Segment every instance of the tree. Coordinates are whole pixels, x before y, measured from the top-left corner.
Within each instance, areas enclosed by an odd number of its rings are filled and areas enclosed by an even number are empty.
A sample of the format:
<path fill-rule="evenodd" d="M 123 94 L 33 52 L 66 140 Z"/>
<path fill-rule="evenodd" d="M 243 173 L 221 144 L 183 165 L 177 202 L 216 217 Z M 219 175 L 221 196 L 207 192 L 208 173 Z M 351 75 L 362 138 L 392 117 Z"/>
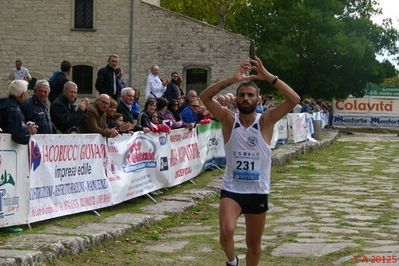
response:
<path fill-rule="evenodd" d="M 246 0 L 161 0 L 161 6 L 162 6 L 171 10 L 188 16 L 199 20 L 204 21 L 217 26 L 221 28 L 225 28 L 226 21 L 232 19 L 235 10 L 249 1 Z"/>
<path fill-rule="evenodd" d="M 390 62 L 381 63 L 376 60 L 376 54 L 386 51 L 390 54 L 398 54 L 399 33 L 393 28 L 391 20 L 385 20 L 382 26 L 374 24 L 370 19 L 372 15 L 381 12 L 377 5 L 377 0 L 286 0 L 282 1 L 270 0 L 250 0 L 241 5 L 235 5 L 231 12 L 226 15 L 226 28 L 247 36 L 255 40 L 257 48 L 257 54 L 271 70 L 294 87 L 301 96 L 319 97 L 328 99 L 333 98 L 345 98 L 350 94 L 357 96 L 363 96 L 366 82 L 378 83 L 392 75 L 392 71 L 388 71 Z M 211 18 L 207 21 L 215 24 L 214 14 L 204 7 L 208 15 L 197 9 L 190 11 L 203 14 L 202 19 Z M 192 2 L 175 0 L 174 2 Z M 215 3 L 220 1 L 207 1 Z"/>

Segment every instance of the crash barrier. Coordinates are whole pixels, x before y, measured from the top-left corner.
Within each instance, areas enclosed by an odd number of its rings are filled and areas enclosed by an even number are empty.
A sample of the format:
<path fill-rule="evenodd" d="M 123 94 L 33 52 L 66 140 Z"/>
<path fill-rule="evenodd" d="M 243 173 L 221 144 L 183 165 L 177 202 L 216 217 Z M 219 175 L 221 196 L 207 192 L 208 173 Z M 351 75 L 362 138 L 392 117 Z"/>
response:
<path fill-rule="evenodd" d="M 27 224 L 49 219 L 111 206 L 149 193 L 159 189 L 178 185 L 195 177 L 208 168 L 225 165 L 225 158 L 221 128 L 218 122 L 212 120 L 209 124 L 198 125 L 195 130 L 181 129 L 173 130 L 169 133 L 142 133 L 126 134 L 113 138 L 105 138 L 97 134 L 71 134 L 33 135 L 28 145 L 19 145 L 13 142 L 10 134 L 0 134 L 0 228 L 14 225 Z M 272 147 L 280 143 L 305 141 L 309 135 L 305 114 L 290 114 L 275 125 Z"/>

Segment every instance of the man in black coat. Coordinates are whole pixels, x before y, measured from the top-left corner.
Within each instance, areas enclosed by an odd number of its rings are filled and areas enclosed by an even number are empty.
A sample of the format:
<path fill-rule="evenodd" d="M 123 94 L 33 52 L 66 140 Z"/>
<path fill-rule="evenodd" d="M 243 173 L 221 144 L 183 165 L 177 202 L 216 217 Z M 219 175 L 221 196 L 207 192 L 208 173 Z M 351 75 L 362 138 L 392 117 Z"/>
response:
<path fill-rule="evenodd" d="M 118 64 L 118 56 L 116 55 L 110 55 L 108 59 L 108 64 L 104 67 L 98 70 L 97 75 L 97 79 L 95 85 L 95 86 L 97 90 L 100 94 L 106 94 L 118 101 L 118 100 L 120 96 L 121 86 L 116 77 L 115 69 Z"/>
<path fill-rule="evenodd" d="M 74 104 L 76 100 L 77 92 L 78 89 L 76 84 L 72 81 L 68 81 L 64 86 L 63 93 L 55 99 L 51 106 L 50 111 L 50 116 L 57 133 L 70 133 L 79 131 L 80 124 L 84 121 L 85 117 L 85 111 L 90 101 L 86 98 L 82 99 L 80 103 L 77 105 Z"/>
<path fill-rule="evenodd" d="M 171 77 L 171 79 L 167 86 L 164 96 L 168 102 L 170 102 L 174 99 L 178 100 L 180 96 L 180 90 L 178 87 L 176 81 L 177 83 L 178 76 L 177 72 L 172 72 Z"/>

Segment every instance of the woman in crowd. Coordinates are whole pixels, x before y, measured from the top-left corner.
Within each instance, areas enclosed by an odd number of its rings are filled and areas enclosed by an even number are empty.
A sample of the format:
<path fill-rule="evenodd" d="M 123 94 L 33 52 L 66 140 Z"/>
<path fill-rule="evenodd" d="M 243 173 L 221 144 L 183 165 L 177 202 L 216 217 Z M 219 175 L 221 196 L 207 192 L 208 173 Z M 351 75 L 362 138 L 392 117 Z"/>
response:
<path fill-rule="evenodd" d="M 110 105 L 107 107 L 106 112 L 106 120 L 109 128 L 114 128 L 116 127 L 115 120 L 114 121 L 113 116 L 116 112 L 117 106 L 117 102 L 113 99 L 111 97 L 110 101 Z"/>
<path fill-rule="evenodd" d="M 143 110 L 138 117 L 137 122 L 140 126 L 150 128 L 151 116 L 151 114 L 155 112 L 157 109 L 157 100 L 154 98 L 148 98 L 146 102 Z"/>
<path fill-rule="evenodd" d="M 151 119 L 150 126 L 151 131 L 155 133 L 160 133 L 162 132 L 169 133 L 171 129 L 168 124 L 163 121 L 161 116 L 158 111 L 156 111 L 151 114 Z"/>
<path fill-rule="evenodd" d="M 168 122 L 172 129 L 180 128 L 184 126 L 179 113 L 177 111 L 178 119 L 176 118 L 174 114 L 170 109 L 175 108 L 173 109 L 178 110 L 179 106 L 179 104 L 178 100 L 174 99 L 173 99 L 170 104 L 166 99 L 159 99 L 157 109 L 162 116 L 165 122 L 166 121 L 170 121 Z"/>

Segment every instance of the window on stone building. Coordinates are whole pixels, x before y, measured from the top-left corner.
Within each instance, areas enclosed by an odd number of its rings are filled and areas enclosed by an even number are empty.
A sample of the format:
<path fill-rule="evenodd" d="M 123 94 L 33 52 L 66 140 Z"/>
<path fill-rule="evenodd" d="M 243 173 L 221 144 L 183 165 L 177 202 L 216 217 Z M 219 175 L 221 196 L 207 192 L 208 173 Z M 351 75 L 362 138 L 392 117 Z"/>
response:
<path fill-rule="evenodd" d="M 93 68 L 92 66 L 84 65 L 74 65 L 72 69 L 72 81 L 76 83 L 78 87 L 78 94 L 92 94 L 93 92 Z"/>
<path fill-rule="evenodd" d="M 77 29 L 94 29 L 94 24 L 93 20 L 94 14 L 94 0 L 74 0 L 74 28 Z"/>
<path fill-rule="evenodd" d="M 199 68 L 191 68 L 186 70 L 186 91 L 192 90 L 193 89 L 198 93 L 202 92 L 208 85 L 208 71 L 207 69 Z"/>

